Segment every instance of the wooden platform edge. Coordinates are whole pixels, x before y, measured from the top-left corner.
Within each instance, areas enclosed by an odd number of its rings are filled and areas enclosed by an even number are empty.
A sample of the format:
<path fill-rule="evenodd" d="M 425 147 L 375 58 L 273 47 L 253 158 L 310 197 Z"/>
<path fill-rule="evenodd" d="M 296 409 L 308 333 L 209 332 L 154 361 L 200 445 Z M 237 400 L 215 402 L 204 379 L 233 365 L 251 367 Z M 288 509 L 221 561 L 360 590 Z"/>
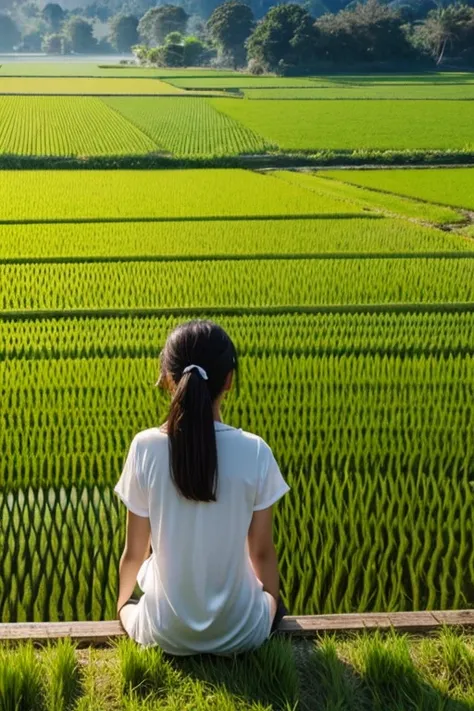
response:
<path fill-rule="evenodd" d="M 286 616 L 279 625 L 279 632 L 293 636 L 314 636 L 320 633 L 329 632 L 339 633 L 366 630 L 385 629 L 392 628 L 400 631 L 419 634 L 428 633 L 444 626 L 474 627 L 474 610 L 468 610 L 376 613 L 322 615 L 308 616 Z M 89 622 L 82 621 L 66 622 L 21 623 L 0 623 L 0 642 L 23 641 L 30 640 L 41 642 L 68 637 L 80 644 L 103 645 L 126 634 L 118 620 Z"/>

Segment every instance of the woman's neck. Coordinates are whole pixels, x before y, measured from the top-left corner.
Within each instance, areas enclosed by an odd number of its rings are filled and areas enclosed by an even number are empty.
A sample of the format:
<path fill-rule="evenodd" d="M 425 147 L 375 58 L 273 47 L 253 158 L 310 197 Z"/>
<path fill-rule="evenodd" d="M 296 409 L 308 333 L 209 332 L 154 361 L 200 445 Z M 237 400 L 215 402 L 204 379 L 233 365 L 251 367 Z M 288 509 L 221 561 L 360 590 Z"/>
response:
<path fill-rule="evenodd" d="M 222 418 L 220 410 L 220 403 L 214 403 L 213 408 L 213 417 L 214 421 L 221 422 L 222 422 Z"/>

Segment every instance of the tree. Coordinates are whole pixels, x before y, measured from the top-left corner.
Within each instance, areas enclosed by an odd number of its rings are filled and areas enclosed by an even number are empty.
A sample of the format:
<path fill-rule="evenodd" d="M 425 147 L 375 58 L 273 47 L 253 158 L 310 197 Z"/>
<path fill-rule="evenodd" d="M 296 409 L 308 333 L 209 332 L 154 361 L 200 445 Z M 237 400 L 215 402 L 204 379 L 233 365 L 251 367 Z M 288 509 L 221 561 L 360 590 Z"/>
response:
<path fill-rule="evenodd" d="M 1 13 L 0 16 L 0 51 L 11 51 L 20 42 L 21 36 L 20 32 L 15 22 L 9 15 Z"/>
<path fill-rule="evenodd" d="M 41 48 L 44 53 L 48 54 L 62 54 L 64 50 L 64 43 L 62 35 L 57 33 L 55 34 L 46 35 L 43 40 Z"/>
<path fill-rule="evenodd" d="M 56 33 L 60 28 L 65 18 L 65 12 L 61 6 L 57 3 L 47 3 L 44 7 L 41 13 L 43 19 L 53 33 Z"/>
<path fill-rule="evenodd" d="M 257 26 L 247 42 L 248 58 L 263 66 L 268 70 L 277 70 L 281 66 L 300 67 L 311 63 L 314 58 L 318 33 L 314 25 L 314 19 L 300 5 L 292 4 L 284 4 L 273 7 Z"/>
<path fill-rule="evenodd" d="M 322 58 L 336 62 L 366 62 L 396 60 L 413 56 L 414 51 L 405 31 L 400 13 L 376 0 L 367 0 L 365 4 L 360 3 L 355 5 L 352 9 L 346 9 L 334 15 L 326 14 L 317 20 L 316 27 L 319 32 L 318 55 Z"/>
<path fill-rule="evenodd" d="M 474 10 L 466 5 L 458 3 L 442 8 L 438 8 L 429 12 L 425 21 L 419 26 L 415 28 L 414 35 L 415 42 L 431 55 L 439 66 L 442 62 L 448 49 L 456 56 L 474 47 Z"/>
<path fill-rule="evenodd" d="M 24 34 L 18 47 L 18 51 L 23 52 L 40 52 L 42 47 L 42 43 L 43 37 L 40 31 L 32 31 Z"/>
<path fill-rule="evenodd" d="M 133 15 L 117 15 L 110 21 L 110 44 L 119 52 L 130 52 L 132 47 L 138 43 L 138 19 Z"/>
<path fill-rule="evenodd" d="M 254 26 L 254 16 L 250 7 L 246 4 L 237 0 L 230 0 L 220 5 L 214 10 L 209 19 L 207 25 L 210 35 L 220 48 L 223 54 L 232 56 L 236 66 L 245 64 L 246 57 L 245 42 L 250 35 Z"/>
<path fill-rule="evenodd" d="M 68 42 L 71 51 L 77 53 L 86 53 L 93 52 L 96 48 L 97 42 L 93 35 L 93 31 L 92 24 L 81 18 L 77 17 L 73 17 L 64 25 L 64 35 Z"/>
<path fill-rule="evenodd" d="M 152 46 L 163 44 L 165 38 L 170 32 L 177 31 L 184 34 L 188 18 L 188 14 L 180 7 L 172 5 L 165 5 L 153 8 L 146 12 L 139 22 L 138 29 L 140 35 Z"/>
<path fill-rule="evenodd" d="M 200 62 L 201 62 L 206 48 L 204 43 L 198 38 L 193 36 L 185 37 L 183 48 L 184 48 L 183 61 L 183 65 L 187 67 L 194 66 L 199 66 Z"/>

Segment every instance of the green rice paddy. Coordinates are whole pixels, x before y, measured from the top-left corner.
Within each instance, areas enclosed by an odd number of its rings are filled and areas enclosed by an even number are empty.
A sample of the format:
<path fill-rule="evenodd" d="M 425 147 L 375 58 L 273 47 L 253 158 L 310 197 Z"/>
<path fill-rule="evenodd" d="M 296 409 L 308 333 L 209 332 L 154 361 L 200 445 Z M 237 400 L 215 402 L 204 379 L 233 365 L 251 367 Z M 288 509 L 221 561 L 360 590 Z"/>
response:
<path fill-rule="evenodd" d="M 123 546 L 125 511 L 112 492 L 133 434 L 166 418 L 167 400 L 155 386 L 160 349 L 173 326 L 193 316 L 212 317 L 227 329 L 241 354 L 240 388 L 226 399 L 223 416 L 230 424 L 257 432 L 269 442 L 292 490 L 275 509 L 275 531 L 284 600 L 294 614 L 391 611 L 472 607 L 474 570 L 473 538 L 474 242 L 472 238 L 472 169 L 276 171 L 272 158 L 333 150 L 344 156 L 363 151 L 463 151 L 467 158 L 474 145 L 472 102 L 457 100 L 474 86 L 473 74 L 315 76 L 302 78 L 250 77 L 233 72 L 84 65 L 2 65 L 3 82 L 20 70 L 36 92 L 46 74 L 52 85 L 78 78 L 85 93 L 89 83 L 133 82 L 128 96 L 0 96 L 0 151 L 5 159 L 44 156 L 46 170 L 0 170 L 0 444 L 3 454 L 0 463 L 0 621 L 114 619 L 118 560 Z M 15 656 L 0 651 L 0 685 L 18 690 L 38 689 L 39 711 L 74 708 L 78 711 L 112 709 L 216 710 L 375 709 L 472 708 L 472 641 L 444 637 L 409 645 L 401 641 L 367 640 L 289 646 L 277 639 L 233 669 L 234 686 L 224 664 L 175 668 L 160 655 L 131 647 L 82 653 L 66 646 L 33 655 L 25 648 Z M 189 166 L 190 159 L 266 159 L 269 170 L 219 169 L 119 170 L 116 161 L 158 157 L 175 159 L 174 167 Z M 79 161 L 109 160 L 114 170 L 51 170 L 57 157 Z M 132 94 L 162 81 L 176 85 L 177 96 L 136 97 Z M 248 91 L 247 98 L 188 96 L 194 89 Z M 204 667 L 216 676 L 201 678 L 196 670 Z"/>

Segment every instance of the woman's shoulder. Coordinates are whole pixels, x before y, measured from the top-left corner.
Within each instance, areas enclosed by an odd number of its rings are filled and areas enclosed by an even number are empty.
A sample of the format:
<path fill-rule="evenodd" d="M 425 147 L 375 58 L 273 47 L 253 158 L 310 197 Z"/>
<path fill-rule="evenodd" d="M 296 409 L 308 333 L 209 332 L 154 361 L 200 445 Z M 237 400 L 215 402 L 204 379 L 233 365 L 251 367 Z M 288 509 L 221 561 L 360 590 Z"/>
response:
<path fill-rule="evenodd" d="M 268 443 L 258 434 L 241 429 L 239 432 L 242 436 L 243 440 L 251 447 L 255 449 L 257 456 L 267 456 L 271 453 L 271 449 Z"/>
<path fill-rule="evenodd" d="M 134 438 L 136 445 L 141 447 L 160 446 L 167 441 L 167 437 L 166 433 L 159 427 L 151 427 L 137 432 Z"/>

